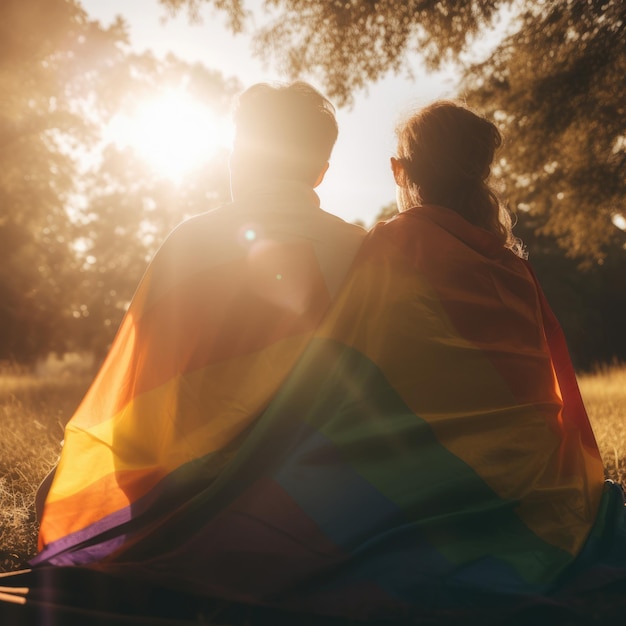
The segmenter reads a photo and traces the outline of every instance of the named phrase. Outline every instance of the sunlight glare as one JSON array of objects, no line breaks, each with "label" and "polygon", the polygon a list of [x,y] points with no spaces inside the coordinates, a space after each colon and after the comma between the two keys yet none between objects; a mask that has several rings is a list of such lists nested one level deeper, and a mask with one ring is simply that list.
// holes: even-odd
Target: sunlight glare
[{"label": "sunlight glare", "polygon": [[612,219],[614,225],[618,227],[619,229],[624,230],[626,231],[626,219],[623,215],[619,214],[615,214]]},{"label": "sunlight glare", "polygon": [[113,122],[111,132],[114,142],[121,146],[130,146],[159,174],[179,183],[185,175],[209,160],[221,149],[229,149],[232,141],[232,124],[227,120],[217,116],[206,106],[183,91],[168,91],[138,107],[132,118],[119,116]]}]

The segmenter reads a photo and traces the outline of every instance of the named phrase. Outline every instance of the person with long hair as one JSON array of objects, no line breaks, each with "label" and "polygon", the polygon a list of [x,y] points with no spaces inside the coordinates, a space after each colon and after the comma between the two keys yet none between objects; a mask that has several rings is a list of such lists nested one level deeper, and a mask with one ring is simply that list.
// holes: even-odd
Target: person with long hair
[{"label": "person with long hair", "polygon": [[[502,138],[495,124],[459,102],[438,101],[413,113],[397,129],[397,151],[391,162],[400,214],[373,227],[361,248],[341,296],[318,334],[319,342],[308,355],[307,380],[315,382],[315,403],[309,408],[289,407],[326,436],[351,491],[347,502],[339,504],[342,534],[329,523],[347,556],[341,569],[327,578],[325,590],[351,589],[348,597],[335,601],[347,614],[355,615],[354,597],[359,597],[359,612],[390,617],[393,611],[423,618],[457,618],[463,623],[527,623],[532,619],[586,623],[603,612],[612,617],[622,611],[626,576],[626,524],[622,487],[605,481],[601,457],[577,384],[564,336],[527,259],[521,242],[513,234],[511,217],[491,184],[491,172]],[[328,484],[327,501],[339,502],[339,489]]]},{"label": "person with long hair", "polygon": [[397,203],[400,211],[423,205],[437,205],[453,210],[471,224],[488,231],[498,238],[504,247],[520,253],[520,242],[513,236],[511,216],[490,184],[491,170],[496,152],[502,143],[501,133],[493,123],[459,104],[451,101],[437,101],[415,113],[397,128],[397,156],[391,158],[391,166],[397,186]]}]

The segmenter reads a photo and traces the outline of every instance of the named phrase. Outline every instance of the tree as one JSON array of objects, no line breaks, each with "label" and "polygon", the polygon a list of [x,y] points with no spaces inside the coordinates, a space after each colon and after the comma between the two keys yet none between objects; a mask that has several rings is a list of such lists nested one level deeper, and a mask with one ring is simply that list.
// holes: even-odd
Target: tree
[{"label": "tree", "polygon": [[[275,58],[279,68],[293,79],[311,73],[323,84],[328,95],[339,105],[351,103],[354,92],[381,78],[390,71],[399,72],[408,68],[407,55],[417,51],[431,70],[459,56],[471,43],[484,26],[492,21],[504,0],[474,0],[467,2],[452,0],[341,0],[323,1],[299,0],[263,0],[261,5],[270,20],[253,34],[253,51],[266,60]],[[204,3],[228,12],[234,33],[243,30],[252,16],[244,0],[158,0],[173,15],[186,7],[192,20],[199,20],[199,6]]]},{"label": "tree", "polygon": [[86,107],[94,90],[103,85],[107,70],[119,55],[119,44],[125,38],[118,22],[107,30],[90,21],[75,2],[60,0],[6,0],[0,4],[0,86],[3,96],[0,106],[0,247],[3,262],[0,269],[0,357],[30,361],[41,352],[54,347],[63,336],[63,316],[59,303],[64,284],[73,268],[69,234],[71,225],[66,207],[74,189],[75,151],[78,146],[89,146],[94,140],[93,123],[106,112],[104,107]]},{"label": "tree", "polygon": [[505,184],[505,195],[516,209],[544,216],[540,232],[556,237],[569,256],[590,261],[603,260],[616,241],[623,241],[623,234],[611,223],[615,215],[626,214],[626,103],[623,78],[626,74],[626,5],[622,2],[609,0],[605,2],[552,2],[538,9],[530,7],[520,15],[518,30],[503,41],[489,60],[467,69],[463,86],[468,101],[495,119],[506,137],[499,170]]},{"label": "tree", "polygon": [[160,61],[148,54],[136,55],[129,51],[124,23],[119,19],[108,29],[89,19],[75,0],[6,0],[0,4],[0,87],[4,95],[0,107],[0,289],[0,358],[29,362],[51,350],[62,351],[69,348],[105,350],[152,252],[173,226],[187,215],[206,210],[228,195],[226,161],[223,153],[208,172],[196,173],[181,192],[154,176],[130,150],[122,151],[112,146],[102,148],[103,129],[115,113],[129,109],[168,85],[182,85],[208,103],[216,113],[224,113],[239,84],[201,66],[186,64],[172,56]]},{"label": "tree", "polygon": [[[450,0],[347,0],[329,2],[305,0],[264,0],[261,6],[269,12],[270,22],[254,33],[254,52],[267,59],[274,58],[289,77],[315,75],[338,105],[350,103],[353,93],[390,72],[402,72],[411,67],[410,55],[421,57],[429,70],[454,62],[463,74],[462,93],[469,103],[495,117],[507,140],[500,171],[515,207],[547,215],[542,228],[558,237],[559,244],[570,255],[590,264],[602,260],[618,235],[611,219],[626,212],[626,143],[624,81],[626,70],[626,4],[619,0],[517,0],[473,0],[467,3]],[[479,63],[468,61],[474,42],[492,27],[501,10],[511,10],[510,34],[498,45],[489,59]],[[240,30],[247,20],[245,0],[158,0],[173,13],[185,7],[197,13],[202,2],[229,12]]]}]

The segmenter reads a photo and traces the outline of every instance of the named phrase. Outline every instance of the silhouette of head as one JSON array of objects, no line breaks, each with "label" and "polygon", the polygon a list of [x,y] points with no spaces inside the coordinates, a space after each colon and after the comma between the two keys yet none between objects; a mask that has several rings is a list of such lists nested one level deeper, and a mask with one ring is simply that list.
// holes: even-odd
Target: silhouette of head
[{"label": "silhouette of head", "polygon": [[296,82],[287,85],[256,84],[242,93],[239,99],[234,118],[236,130],[231,163],[231,184],[234,193],[239,186],[254,181],[283,179],[303,182],[314,186],[320,182],[328,166],[328,161],[338,135],[338,129],[333,105],[308,83]]},{"label": "silhouette of head", "polygon": [[397,128],[397,157],[392,159],[392,167],[398,188],[398,202],[400,211],[421,204],[435,204],[454,210],[471,223],[498,235],[506,245],[512,241],[510,216],[498,199],[488,182],[495,153],[502,142],[501,135],[493,123],[462,105],[451,101],[437,101],[418,111]]}]

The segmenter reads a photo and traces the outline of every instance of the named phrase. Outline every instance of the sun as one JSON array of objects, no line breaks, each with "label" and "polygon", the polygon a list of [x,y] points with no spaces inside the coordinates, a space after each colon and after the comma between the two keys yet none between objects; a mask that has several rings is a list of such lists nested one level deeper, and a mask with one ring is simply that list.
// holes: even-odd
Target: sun
[{"label": "sun", "polygon": [[233,133],[232,124],[227,120],[216,115],[209,107],[182,90],[171,90],[162,93],[158,96],[139,105],[132,116],[117,116],[112,125],[111,132],[114,143],[123,146],[130,146],[158,175],[166,177],[175,182],[180,182],[186,174],[196,169],[209,160],[221,149],[231,147]]}]

